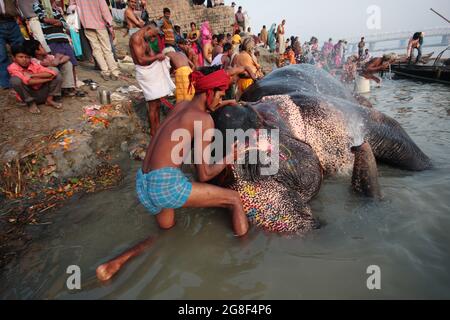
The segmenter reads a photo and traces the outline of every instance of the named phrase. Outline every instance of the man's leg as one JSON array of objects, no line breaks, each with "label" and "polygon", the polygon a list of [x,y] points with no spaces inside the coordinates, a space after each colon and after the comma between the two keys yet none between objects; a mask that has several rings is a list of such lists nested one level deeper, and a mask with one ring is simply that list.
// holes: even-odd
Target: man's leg
[{"label": "man's leg", "polygon": [[[231,190],[204,183],[193,183],[192,193],[183,208],[206,208],[217,207],[230,209],[232,213],[232,223],[234,232],[238,236],[244,236],[249,230],[248,220],[245,213],[238,193]],[[161,229],[171,229],[175,224],[175,213],[173,209],[165,209],[155,217]]]},{"label": "man's leg", "polygon": [[38,40],[46,51],[46,52],[50,53],[52,51],[51,50],[47,44],[42,29],[41,24],[38,18],[36,17],[32,18],[29,22],[30,29],[33,34],[34,39]]},{"label": "man's leg", "polygon": [[[249,226],[248,220],[242,206],[239,194],[237,192],[207,184],[197,183],[193,183],[192,191],[190,196],[184,207],[201,208],[219,207],[224,208],[229,208],[232,212],[232,222],[234,231],[237,236],[243,236],[248,232]],[[154,237],[149,238],[118,256],[118,257],[98,267],[96,272],[99,280],[104,281],[110,280],[123,266],[130,259],[139,255],[154,243]],[[174,209],[165,209],[156,218],[160,227],[164,229],[170,229],[175,223]]]},{"label": "man's leg", "polygon": [[217,207],[230,209],[232,213],[232,221],[233,229],[237,237],[243,236],[248,233],[249,225],[248,220],[243,208],[239,194],[235,191],[203,183],[193,183],[192,193],[183,208],[206,208]]},{"label": "man's leg", "polygon": [[24,84],[20,78],[16,77],[12,77],[10,80],[10,84],[11,86],[17,93],[20,96],[21,100],[27,104],[29,112],[36,114],[40,113],[40,111],[36,104],[37,103],[36,98],[37,91],[32,90],[32,89]]},{"label": "man's leg", "polygon": [[418,55],[416,60],[416,64],[419,63],[422,57],[422,48],[421,45],[418,49],[417,47]]},{"label": "man's leg", "polygon": [[105,59],[110,72],[113,76],[117,77],[120,73],[118,65],[114,58],[114,56],[112,50],[111,42],[109,36],[109,34],[107,30],[97,30],[98,40],[100,44],[103,55]]},{"label": "man's leg", "polygon": [[89,41],[91,45],[93,55],[101,70],[101,73],[104,78],[110,76],[110,72],[108,68],[108,65],[103,54],[103,53],[100,42],[98,38],[97,30],[87,29],[85,29],[85,35],[86,37]]},{"label": "man's leg", "polygon": [[71,89],[75,88],[74,68],[71,62],[67,60],[67,62],[59,66],[60,70],[60,73],[62,77],[62,81],[61,88],[66,89]]},{"label": "man's leg", "polygon": [[7,67],[10,62],[6,49],[6,45],[7,43],[13,46],[22,44],[24,40],[19,27],[16,22],[0,22],[0,86],[4,88],[9,88],[9,74],[7,71]]},{"label": "man's leg", "polygon": [[62,77],[60,73],[58,73],[58,74],[48,85],[48,93],[46,99],[46,103],[47,105],[57,109],[61,109],[62,108],[62,104],[54,101],[54,97],[60,97],[61,95],[61,86],[63,81]]},{"label": "man's leg", "polygon": [[152,137],[155,136],[157,130],[160,124],[160,103],[161,105],[160,99],[156,99],[158,100],[149,101],[148,104],[148,109],[150,128],[150,134]]}]

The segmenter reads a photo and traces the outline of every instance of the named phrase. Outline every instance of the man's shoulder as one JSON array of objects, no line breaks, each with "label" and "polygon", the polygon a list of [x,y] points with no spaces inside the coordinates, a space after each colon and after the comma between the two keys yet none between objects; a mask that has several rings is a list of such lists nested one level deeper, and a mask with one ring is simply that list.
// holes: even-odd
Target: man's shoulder
[{"label": "man's shoulder", "polygon": [[22,69],[17,63],[14,62],[10,64],[7,68],[7,70],[11,72],[12,71],[16,71]]},{"label": "man's shoulder", "polygon": [[190,103],[186,103],[184,107],[183,119],[189,121],[198,121],[202,122],[206,124],[210,124],[214,122],[213,121],[212,117],[209,113],[199,110],[193,108],[189,108]]}]

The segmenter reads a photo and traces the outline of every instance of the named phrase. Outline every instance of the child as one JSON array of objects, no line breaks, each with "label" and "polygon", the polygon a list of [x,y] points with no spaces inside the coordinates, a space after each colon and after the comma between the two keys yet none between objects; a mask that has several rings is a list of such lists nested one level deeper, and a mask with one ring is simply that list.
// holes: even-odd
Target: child
[{"label": "child", "polygon": [[30,56],[34,57],[33,61],[40,64],[45,67],[50,68],[57,68],[60,72],[63,80],[62,85],[62,96],[85,96],[85,93],[79,92],[75,89],[76,77],[74,73],[74,69],[69,56],[59,53],[54,54],[56,55],[49,54],[43,47],[39,41],[32,39],[34,40],[25,41],[24,45],[27,49]]},{"label": "child", "polygon": [[39,114],[40,111],[36,104],[45,104],[57,109],[62,109],[62,104],[55,102],[53,98],[61,96],[62,78],[57,71],[45,67],[31,60],[31,58],[23,45],[13,46],[11,50],[14,62],[8,66],[8,71],[11,77],[10,82],[11,86],[16,92],[22,101],[26,103],[28,107],[28,111],[34,114]]}]

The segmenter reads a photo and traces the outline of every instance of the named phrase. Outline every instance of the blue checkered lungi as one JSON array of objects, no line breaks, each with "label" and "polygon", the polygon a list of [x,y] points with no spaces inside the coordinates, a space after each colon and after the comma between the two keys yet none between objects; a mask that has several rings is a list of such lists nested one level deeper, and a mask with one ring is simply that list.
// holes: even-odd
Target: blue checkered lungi
[{"label": "blue checkered lungi", "polygon": [[190,195],[192,190],[192,184],[180,169],[170,167],[148,172],[150,173],[144,174],[141,169],[138,171],[136,179],[136,189],[139,200],[152,215],[157,215],[164,209],[178,209],[184,206]]}]

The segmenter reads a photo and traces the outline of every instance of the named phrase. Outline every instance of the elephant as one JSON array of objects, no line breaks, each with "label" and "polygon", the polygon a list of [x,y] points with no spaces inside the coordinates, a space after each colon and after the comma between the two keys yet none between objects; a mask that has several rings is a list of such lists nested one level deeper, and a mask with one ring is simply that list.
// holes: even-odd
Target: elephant
[{"label": "elephant", "polygon": [[261,174],[261,164],[251,164],[246,162],[229,167],[214,183],[238,191],[250,222],[271,232],[302,234],[320,227],[320,223],[314,217],[308,204],[319,192],[324,179],[339,175],[347,176],[353,172],[352,181],[354,191],[362,195],[379,199],[381,194],[378,182],[377,161],[405,170],[420,171],[431,168],[432,162],[411,139],[398,122],[362,102],[337,80],[327,73],[310,65],[303,64],[288,66],[274,71],[248,88],[241,97],[241,106],[231,106],[219,109],[213,115],[216,128],[224,134],[231,129],[256,129],[279,130],[279,169],[274,175],[266,176]]}]

